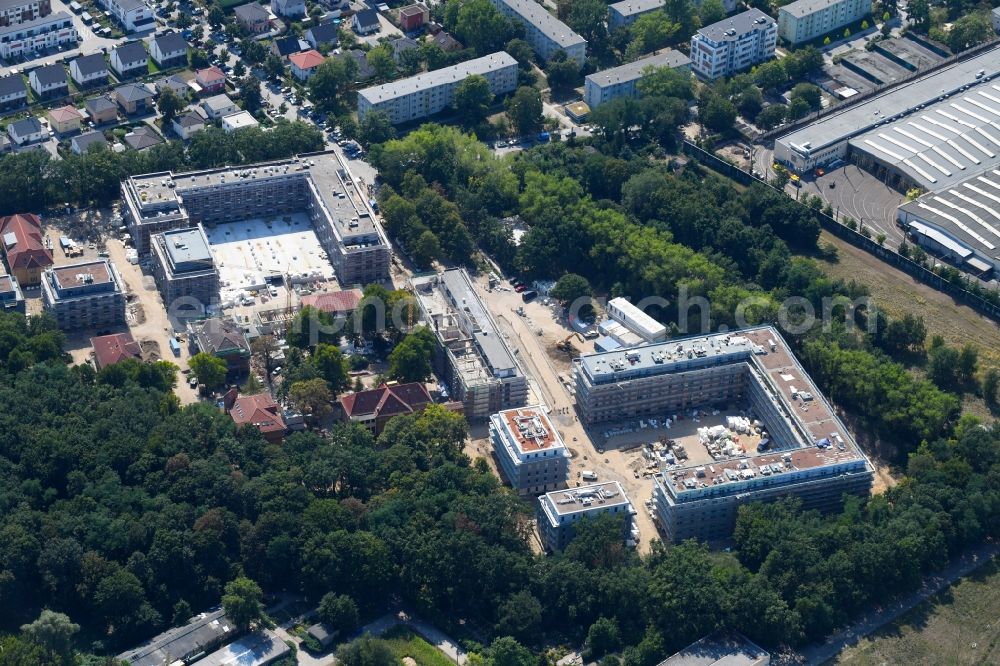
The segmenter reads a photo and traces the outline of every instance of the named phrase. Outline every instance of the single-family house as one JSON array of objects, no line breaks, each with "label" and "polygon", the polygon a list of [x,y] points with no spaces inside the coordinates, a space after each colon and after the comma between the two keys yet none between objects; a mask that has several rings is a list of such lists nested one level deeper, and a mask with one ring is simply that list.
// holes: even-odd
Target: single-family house
[{"label": "single-family house", "polygon": [[157,36],[149,42],[149,55],[160,68],[165,69],[187,65],[188,44],[179,33],[166,33]]},{"label": "single-family house", "polygon": [[304,0],[271,0],[270,5],[271,10],[275,15],[293,18],[304,17],[306,14],[306,5]]},{"label": "single-family house", "polygon": [[363,292],[357,288],[349,289],[331,292],[319,292],[301,296],[302,307],[311,307],[337,318],[344,318],[355,311],[363,297]]},{"label": "single-family house", "polygon": [[176,74],[157,80],[154,84],[157,95],[162,94],[165,90],[170,89],[176,94],[181,97],[186,97],[193,91],[188,81],[178,74]]},{"label": "single-family house", "polygon": [[430,21],[430,11],[428,7],[422,3],[416,3],[404,7],[399,10],[399,23],[403,31],[408,33],[417,30]]},{"label": "single-family house", "polygon": [[225,360],[230,376],[241,375],[248,371],[251,354],[250,347],[243,330],[232,318],[216,317],[187,323],[188,335],[192,354],[203,352]]},{"label": "single-family house", "polygon": [[46,247],[43,241],[41,222],[36,214],[26,213],[0,218],[0,236],[6,261],[11,274],[15,276],[22,287],[40,284],[42,272],[54,264],[51,250]]},{"label": "single-family house", "polygon": [[118,116],[117,104],[107,95],[103,95],[98,97],[90,99],[85,102],[84,107],[92,122],[96,125],[115,122]]},{"label": "single-family house", "polygon": [[48,116],[51,129],[58,134],[68,134],[74,132],[78,132],[84,116],[77,108],[71,105],[67,105],[49,111]]},{"label": "single-family house", "polygon": [[288,36],[276,39],[272,42],[271,51],[275,56],[285,60],[292,54],[307,50],[310,48],[307,42],[300,40],[294,36]]},{"label": "single-family house", "polygon": [[310,28],[305,32],[305,40],[309,43],[312,48],[317,49],[324,44],[334,48],[339,44],[339,24],[330,21]]},{"label": "single-family house", "polygon": [[129,83],[114,89],[113,94],[117,102],[126,115],[140,114],[145,113],[151,110],[151,101],[155,95],[146,86],[134,83]]},{"label": "single-family house", "polygon": [[41,124],[37,118],[29,117],[10,124],[7,128],[7,132],[13,144],[18,146],[22,146],[44,140],[48,138],[48,132]]},{"label": "single-family house", "polygon": [[149,31],[155,28],[155,20],[152,9],[142,0],[104,0],[103,4],[108,11],[127,32]]},{"label": "single-family house", "polygon": [[113,50],[110,57],[111,68],[122,78],[129,78],[146,74],[148,70],[148,55],[141,41],[135,41],[121,45]]},{"label": "single-family house", "polygon": [[29,73],[29,82],[36,95],[43,98],[51,98],[68,95],[68,83],[65,70],[61,64],[56,63],[36,68]]},{"label": "single-family house", "polygon": [[86,87],[107,84],[109,73],[107,63],[102,52],[79,57],[70,62],[69,69],[71,77],[78,87]]},{"label": "single-family house", "polygon": [[272,444],[281,444],[286,428],[282,408],[277,404],[269,393],[261,393],[252,395],[236,396],[236,389],[232,389],[223,397],[223,405],[237,426],[249,426],[257,428],[268,442]]},{"label": "single-family house", "polygon": [[254,35],[266,32],[270,26],[270,13],[262,6],[256,2],[251,2],[235,8],[234,13],[236,20],[245,30]]},{"label": "single-family house", "polygon": [[131,358],[142,361],[142,353],[139,343],[135,340],[130,332],[125,332],[90,338],[90,341],[94,351],[94,365],[98,371],[111,365]]},{"label": "single-family house", "polygon": [[324,61],[324,56],[315,50],[311,49],[310,50],[294,54],[288,58],[292,75],[301,81],[306,81],[314,75],[318,68]]},{"label": "single-family house", "polygon": [[425,385],[418,382],[399,384],[393,382],[380,384],[377,388],[346,395],[339,399],[343,422],[348,423],[359,423],[372,431],[377,435],[381,433],[388,420],[394,417],[419,412],[433,401]]},{"label": "single-family house", "polygon": [[75,155],[80,155],[91,149],[91,146],[100,146],[107,149],[108,144],[105,138],[103,131],[95,130],[78,135],[73,138],[70,143],[71,150]]},{"label": "single-family house", "polygon": [[186,111],[172,118],[172,129],[181,139],[186,140],[190,139],[193,134],[204,129],[206,125],[205,120],[201,115],[193,111]]},{"label": "single-family house", "polygon": [[215,120],[231,114],[236,113],[239,109],[235,103],[225,94],[210,97],[202,101],[201,105],[208,118]]},{"label": "single-family house", "polygon": [[18,107],[26,103],[27,99],[27,89],[21,75],[17,74],[0,77],[0,109],[8,109]]},{"label": "single-family house", "polygon": [[260,126],[252,114],[244,110],[241,110],[236,112],[222,117],[221,121],[223,130],[229,133],[237,130]]},{"label": "single-family house", "polygon": [[376,10],[366,8],[359,11],[353,15],[351,24],[353,31],[359,35],[367,35],[377,33],[380,29],[380,24]]},{"label": "single-family house", "polygon": [[213,95],[221,92],[225,89],[226,75],[217,65],[196,71],[195,81],[201,88],[203,93]]},{"label": "single-family house", "polygon": [[444,51],[447,52],[453,52],[458,51],[464,48],[462,44],[446,31],[440,31],[433,37],[432,42]]},{"label": "single-family house", "polygon": [[134,129],[124,136],[124,140],[127,145],[134,150],[139,151],[147,149],[163,142],[162,137],[148,126],[144,125]]}]

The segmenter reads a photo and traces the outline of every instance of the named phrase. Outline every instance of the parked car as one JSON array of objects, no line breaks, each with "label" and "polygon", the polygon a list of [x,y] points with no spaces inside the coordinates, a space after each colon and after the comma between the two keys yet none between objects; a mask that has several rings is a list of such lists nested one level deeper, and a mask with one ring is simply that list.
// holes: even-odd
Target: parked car
[{"label": "parked car", "polygon": [[530,302],[535,299],[538,295],[536,291],[532,290],[527,290],[522,293],[522,300],[526,303]]},{"label": "parked car", "polygon": [[516,293],[521,293],[526,291],[527,290],[527,286],[523,284],[517,283],[514,288]]}]

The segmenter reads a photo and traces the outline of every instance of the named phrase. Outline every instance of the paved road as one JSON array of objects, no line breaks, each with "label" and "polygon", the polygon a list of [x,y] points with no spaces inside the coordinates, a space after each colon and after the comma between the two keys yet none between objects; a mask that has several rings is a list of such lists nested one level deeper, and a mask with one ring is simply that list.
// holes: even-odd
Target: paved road
[{"label": "paved road", "polygon": [[927,579],[919,590],[905,598],[878,610],[874,610],[863,616],[852,625],[828,637],[823,643],[811,646],[801,651],[799,660],[785,661],[784,664],[799,663],[813,665],[823,664],[833,659],[844,649],[855,644],[862,638],[889,624],[920,603],[991,560],[1000,554],[1000,543],[995,542],[986,544],[966,552],[963,556],[954,560],[942,571],[933,577]]}]

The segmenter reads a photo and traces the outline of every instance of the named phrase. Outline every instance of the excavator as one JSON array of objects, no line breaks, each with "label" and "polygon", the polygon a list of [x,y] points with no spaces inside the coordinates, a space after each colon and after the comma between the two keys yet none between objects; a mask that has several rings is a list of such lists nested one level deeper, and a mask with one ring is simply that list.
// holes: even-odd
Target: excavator
[{"label": "excavator", "polygon": [[580,343],[584,343],[585,339],[582,334],[575,332],[567,336],[567,337],[556,344],[556,348],[561,351],[571,353],[575,351],[575,349],[571,343],[571,340],[575,337],[579,339]]}]

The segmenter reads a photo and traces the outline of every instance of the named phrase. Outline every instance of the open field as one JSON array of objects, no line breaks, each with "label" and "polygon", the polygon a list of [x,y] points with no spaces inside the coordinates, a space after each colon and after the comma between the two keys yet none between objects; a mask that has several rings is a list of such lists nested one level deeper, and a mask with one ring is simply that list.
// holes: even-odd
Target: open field
[{"label": "open field", "polygon": [[938,665],[991,664],[1000,663],[1000,566],[994,561],[979,569],[950,588],[919,604],[895,622],[844,651],[828,664],[850,666],[880,666],[884,664],[933,664]]},{"label": "open field", "polygon": [[402,662],[405,658],[409,658],[419,666],[454,666],[453,662],[435,647],[406,627],[397,626],[385,633],[383,637],[388,642],[396,657]]}]

